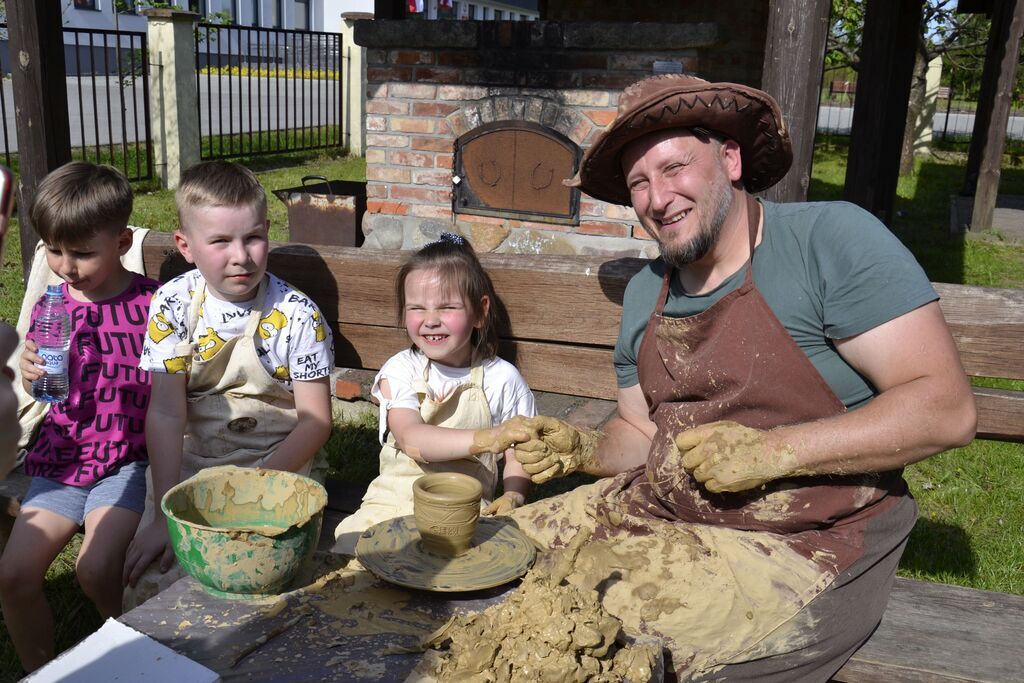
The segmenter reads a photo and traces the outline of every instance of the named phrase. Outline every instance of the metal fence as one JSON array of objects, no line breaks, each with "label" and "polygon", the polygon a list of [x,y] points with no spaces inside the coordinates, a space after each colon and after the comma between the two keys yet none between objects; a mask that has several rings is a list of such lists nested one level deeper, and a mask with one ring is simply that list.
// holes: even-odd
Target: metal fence
[{"label": "metal fence", "polygon": [[[151,179],[153,170],[150,135],[148,56],[146,34],[141,32],[94,29],[64,29],[64,46],[70,140],[72,157],[115,166],[121,169],[130,180]],[[4,78],[0,94],[1,133],[5,165],[12,166],[12,156],[18,151],[12,86],[9,78]],[[11,71],[7,62],[3,69],[5,75]]]},{"label": "metal fence", "polygon": [[200,152],[203,159],[238,157],[343,146],[342,115],[342,35],[335,33],[233,26],[200,23],[197,30],[196,67],[200,129]]},{"label": "metal fence", "polygon": [[[943,86],[938,89],[936,100],[936,109],[932,122],[933,139],[954,142],[969,142],[973,133],[977,104],[958,95],[956,89]],[[847,81],[832,81],[822,93],[816,132],[826,134],[850,135],[856,94],[856,83]],[[1024,100],[1019,99],[1012,102],[1007,127],[1007,142],[1014,142],[1018,147],[1020,141],[1024,141]]]}]

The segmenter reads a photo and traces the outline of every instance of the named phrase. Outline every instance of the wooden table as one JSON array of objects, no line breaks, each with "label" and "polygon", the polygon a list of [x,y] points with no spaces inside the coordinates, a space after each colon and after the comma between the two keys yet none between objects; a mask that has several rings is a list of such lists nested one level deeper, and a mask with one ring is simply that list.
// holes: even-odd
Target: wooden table
[{"label": "wooden table", "polygon": [[[289,682],[327,680],[362,681],[403,681],[421,659],[422,653],[383,654],[391,649],[416,647],[422,637],[445,623],[453,614],[479,611],[498,602],[519,583],[472,593],[431,593],[396,587],[376,579],[364,571],[344,571],[322,587],[289,592],[280,600],[241,601],[218,598],[205,592],[191,576],[180,580],[170,588],[122,616],[119,620],[221,675],[223,681],[272,681]],[[336,556],[318,554],[317,576],[341,563]]]}]

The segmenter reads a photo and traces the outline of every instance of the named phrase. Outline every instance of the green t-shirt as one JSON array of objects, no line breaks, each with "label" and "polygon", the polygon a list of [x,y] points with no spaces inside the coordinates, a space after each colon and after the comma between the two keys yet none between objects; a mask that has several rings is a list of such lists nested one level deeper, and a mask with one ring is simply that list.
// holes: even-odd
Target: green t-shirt
[{"label": "green t-shirt", "polygon": [[[856,407],[877,393],[868,381],[842,359],[832,341],[857,335],[939,298],[915,258],[884,225],[866,211],[850,203],[834,202],[779,204],[764,201],[764,236],[754,252],[754,281],[771,309],[845,406]],[[638,383],[637,358],[644,330],[656,303],[666,264],[657,258],[632,278],[625,292],[620,332],[614,356],[618,385],[625,388]],[[746,264],[712,292],[698,296],[687,295],[674,277],[664,315],[681,318],[699,313],[742,284],[746,271]]]}]

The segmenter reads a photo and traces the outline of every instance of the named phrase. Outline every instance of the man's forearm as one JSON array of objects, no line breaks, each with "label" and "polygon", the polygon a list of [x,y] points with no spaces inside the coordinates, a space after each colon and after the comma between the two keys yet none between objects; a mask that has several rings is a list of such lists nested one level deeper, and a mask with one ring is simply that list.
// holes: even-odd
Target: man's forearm
[{"label": "man's forearm", "polygon": [[969,390],[948,392],[945,386],[926,377],[885,391],[861,409],[815,422],[780,428],[770,433],[770,437],[779,447],[792,453],[797,475],[835,475],[889,471],[919,461],[936,453],[969,443],[974,433],[976,414],[973,397]]},{"label": "man's forearm", "polygon": [[644,433],[624,419],[616,415],[604,427],[595,457],[582,468],[585,472],[597,476],[612,476],[636,468],[646,463],[651,446],[651,441]]}]

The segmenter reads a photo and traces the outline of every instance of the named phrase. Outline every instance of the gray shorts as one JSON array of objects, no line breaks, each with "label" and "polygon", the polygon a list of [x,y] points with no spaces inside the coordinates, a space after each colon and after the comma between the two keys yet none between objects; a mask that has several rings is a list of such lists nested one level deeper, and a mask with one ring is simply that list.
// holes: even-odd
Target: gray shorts
[{"label": "gray shorts", "polygon": [[80,525],[84,523],[85,517],[94,509],[113,506],[120,507],[142,514],[146,496],[146,470],[149,464],[144,461],[129,462],[93,484],[81,487],[64,484],[41,477],[33,477],[21,508],[35,508],[47,510],[64,516]]}]

